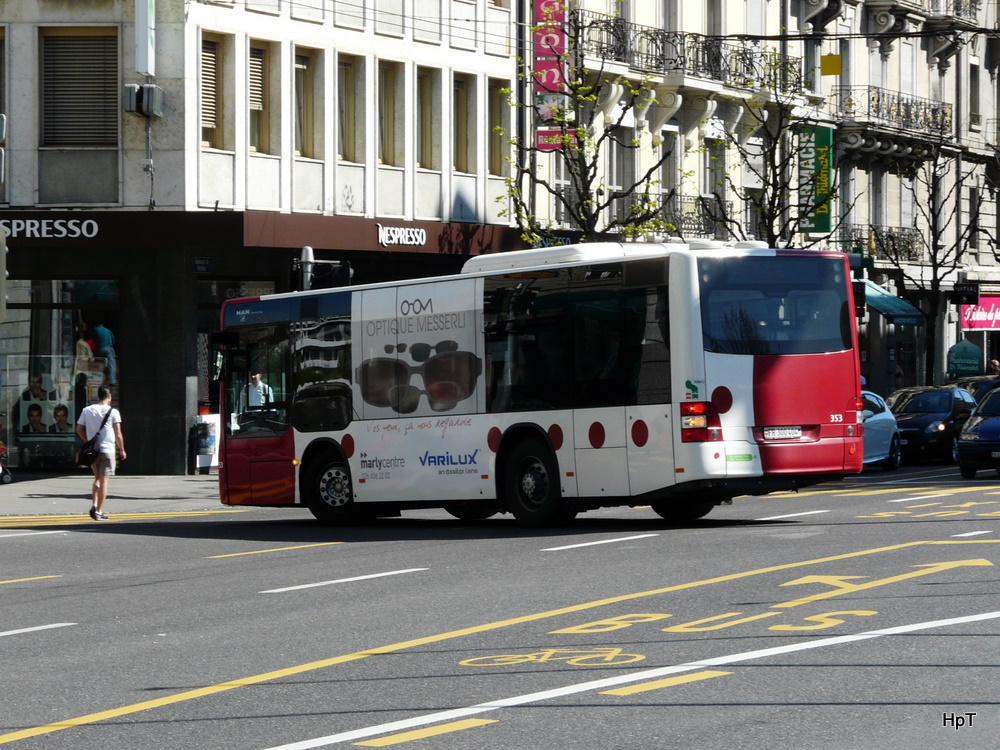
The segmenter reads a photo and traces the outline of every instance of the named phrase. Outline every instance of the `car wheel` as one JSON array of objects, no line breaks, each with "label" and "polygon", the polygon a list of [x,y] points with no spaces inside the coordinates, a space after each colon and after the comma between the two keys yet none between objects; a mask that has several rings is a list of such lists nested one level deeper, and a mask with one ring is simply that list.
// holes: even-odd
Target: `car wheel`
[{"label": "car wheel", "polygon": [[958,440],[956,436],[952,436],[951,438],[944,456],[944,460],[948,463],[954,464],[958,463],[959,459]]},{"label": "car wheel", "polygon": [[479,521],[487,519],[499,512],[499,508],[496,502],[488,502],[460,501],[448,505],[444,508],[449,514],[458,519],[465,521]]},{"label": "car wheel", "polygon": [[898,469],[901,464],[901,449],[899,436],[897,435],[892,438],[888,457],[881,464],[882,468],[887,471],[893,471]]},{"label": "car wheel", "polygon": [[314,458],[305,468],[301,489],[306,504],[317,519],[324,523],[342,522],[351,518],[354,509],[352,483],[349,467],[336,452],[328,452]]},{"label": "car wheel", "polygon": [[975,468],[968,466],[960,466],[960,473],[963,479],[971,480],[975,479],[977,471]]},{"label": "car wheel", "polygon": [[714,500],[702,501],[688,501],[674,499],[667,501],[651,502],[651,508],[665,520],[675,523],[684,523],[697,520],[709,514],[717,504]]},{"label": "car wheel", "polygon": [[547,526],[562,520],[561,505],[561,493],[557,464],[550,448],[540,438],[530,438],[519,441],[511,450],[507,458],[501,488],[506,507],[522,525],[532,527]]}]

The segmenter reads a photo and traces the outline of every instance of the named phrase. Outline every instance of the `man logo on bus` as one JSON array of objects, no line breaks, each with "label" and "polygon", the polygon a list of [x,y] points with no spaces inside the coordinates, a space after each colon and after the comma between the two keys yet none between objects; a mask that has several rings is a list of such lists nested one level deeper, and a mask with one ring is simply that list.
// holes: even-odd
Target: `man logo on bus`
[{"label": "man logo on bus", "polygon": [[429,298],[425,300],[404,300],[400,302],[399,310],[401,315],[407,316],[411,314],[418,315],[426,312],[433,313],[433,300]]},{"label": "man logo on bus", "polygon": [[688,389],[687,398],[697,400],[699,392],[698,386],[690,380],[687,380],[685,385]]}]

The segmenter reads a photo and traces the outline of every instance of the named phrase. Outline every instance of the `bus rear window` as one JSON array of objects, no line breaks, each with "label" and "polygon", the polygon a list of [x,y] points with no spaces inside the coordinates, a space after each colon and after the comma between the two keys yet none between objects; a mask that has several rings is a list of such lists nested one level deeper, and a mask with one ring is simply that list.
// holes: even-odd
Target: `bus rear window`
[{"label": "bus rear window", "polygon": [[706,351],[731,354],[800,354],[842,351],[851,348],[852,311],[846,297],[845,268],[842,259],[824,256],[779,256],[705,258],[698,261],[703,335]]}]

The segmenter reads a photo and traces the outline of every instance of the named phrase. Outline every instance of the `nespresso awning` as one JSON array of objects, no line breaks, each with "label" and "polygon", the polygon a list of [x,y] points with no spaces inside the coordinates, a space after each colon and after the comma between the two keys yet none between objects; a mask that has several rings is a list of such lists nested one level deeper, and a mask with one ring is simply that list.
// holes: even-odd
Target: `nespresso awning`
[{"label": "nespresso awning", "polygon": [[921,311],[908,302],[895,296],[870,280],[866,279],[865,300],[867,305],[874,309],[891,322],[898,325],[907,325],[918,326],[924,324],[924,317]]}]

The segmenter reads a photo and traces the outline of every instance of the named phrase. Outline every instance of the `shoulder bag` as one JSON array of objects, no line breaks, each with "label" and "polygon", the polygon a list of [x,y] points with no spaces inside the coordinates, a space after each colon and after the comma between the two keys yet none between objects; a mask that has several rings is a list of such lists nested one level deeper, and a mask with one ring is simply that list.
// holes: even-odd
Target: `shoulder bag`
[{"label": "shoulder bag", "polygon": [[100,445],[99,441],[100,435],[104,428],[111,413],[112,409],[110,406],[103,419],[99,428],[93,437],[83,443],[79,450],[76,457],[78,464],[85,466],[92,466],[97,460],[100,454]]}]

